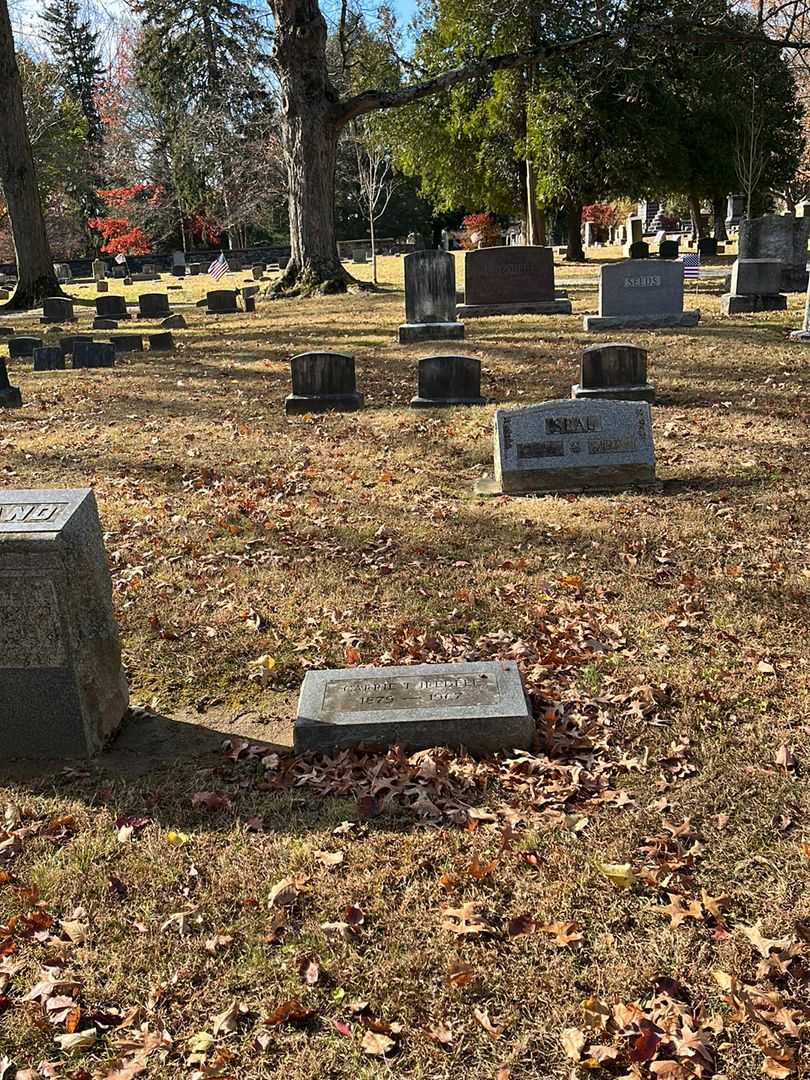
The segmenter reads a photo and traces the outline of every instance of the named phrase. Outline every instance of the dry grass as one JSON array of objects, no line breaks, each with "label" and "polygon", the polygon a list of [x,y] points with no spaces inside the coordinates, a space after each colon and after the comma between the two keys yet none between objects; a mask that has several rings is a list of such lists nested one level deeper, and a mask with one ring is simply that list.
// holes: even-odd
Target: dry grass
[{"label": "dry grass", "polygon": [[[808,725],[808,353],[785,337],[800,321],[801,297],[791,297],[791,312],[721,321],[718,294],[702,288],[697,330],[622,335],[648,348],[660,402],[653,414],[661,493],[481,501],[470,488],[491,461],[491,408],[428,414],[408,410],[420,349],[393,344],[402,308],[399,259],[382,260],[381,294],[261,304],[258,315],[210,318],[191,308],[175,354],[123,356],[113,370],[32,375],[29,364],[9,364],[27,407],[0,415],[0,471],[8,487],[94,486],[101,507],[133,700],[162,711],[181,748],[189,714],[211,730],[288,743],[297,687],[307,667],[386,659],[515,653],[524,663],[541,719],[541,760],[583,769],[613,795],[605,801],[570,773],[521,792],[506,766],[479,775],[472,763],[456,762],[440,811],[462,792],[449,815],[419,817],[402,787],[357,831],[331,835],[371,789],[369,763],[356,768],[338,796],[335,769],[292,787],[252,760],[185,756],[136,778],[103,759],[89,771],[12,778],[0,794],[29,823],[70,814],[76,822],[54,837],[31,835],[0,853],[0,922],[32,910],[34,886],[54,922],[38,938],[14,931],[13,978],[0,977],[0,1049],[21,1069],[54,1059],[62,1076],[108,1075],[107,1063],[127,1052],[100,1013],[139,1006],[151,1031],[168,1031],[172,1047],[149,1057],[148,1076],[333,1077],[493,1078],[565,1078],[574,1067],[562,1048],[563,1029],[583,1026],[582,1000],[594,996],[610,1005],[643,1000],[661,975],[685,986],[694,1023],[723,1018],[711,1040],[718,1075],[753,1080],[764,1060],[753,1022],[737,1023],[712,973],[718,969],[754,985],[759,957],[741,928],[761,920],[768,936],[806,943],[810,921],[806,764]],[[568,395],[585,335],[578,317],[471,321],[464,350],[482,359],[486,394],[513,405]],[[309,348],[354,352],[367,407],[358,415],[284,419],[289,354]],[[60,958],[80,986],[79,1031],[94,1025],[103,1035],[89,1052],[69,1060],[52,1041],[66,1030],[23,999],[46,961]],[[800,955],[779,975],[758,983],[790,1007],[797,1034],[780,1032],[790,1076],[808,1069],[805,963]],[[347,1004],[358,997],[383,1021],[405,1025],[394,1053],[375,1059],[362,1051],[363,1025]],[[308,876],[278,944],[268,943],[270,887],[296,873]],[[727,895],[721,921],[703,915],[676,928],[657,910],[671,892],[691,898]],[[200,1065],[189,1042],[235,999],[247,1006],[235,1034],[220,1034]],[[508,920],[526,912],[539,924],[576,921],[584,941],[562,948],[543,930],[511,938]],[[492,932],[460,938],[442,927],[442,910],[476,902]],[[260,1019],[291,997],[315,1011],[309,1023],[265,1028]],[[687,818],[692,822],[675,871],[655,838]],[[361,934],[337,940],[320,925],[341,920],[348,904],[365,912]],[[631,890],[617,890],[598,870],[602,862],[631,863],[639,876]],[[278,661],[269,688],[251,679],[251,661],[268,652]],[[496,821],[465,830],[459,805],[493,808]],[[510,818],[515,835],[490,874],[478,880],[467,868],[496,857]],[[149,819],[128,844],[117,842],[115,821],[128,814]],[[227,793],[231,807],[212,811],[191,802],[198,790]],[[322,976],[308,988],[297,971],[302,957],[318,957]],[[63,925],[77,910],[88,939],[68,946]],[[594,309],[593,288],[571,289],[577,316]],[[448,985],[448,969],[459,960],[473,969],[467,986]],[[473,1016],[477,1007],[505,1030],[494,1040]],[[344,864],[330,870],[313,853],[343,850]],[[444,1049],[429,1034],[442,1021],[454,1040]],[[218,932],[232,939],[212,954],[204,945]],[[686,1056],[671,1077],[698,1075]],[[611,1030],[591,1041],[626,1046]],[[206,279],[188,279],[188,296],[199,295]],[[185,844],[168,843],[169,829],[189,834]],[[626,1065],[580,1075],[623,1075]],[[35,320],[13,319],[18,329],[40,329]]]}]

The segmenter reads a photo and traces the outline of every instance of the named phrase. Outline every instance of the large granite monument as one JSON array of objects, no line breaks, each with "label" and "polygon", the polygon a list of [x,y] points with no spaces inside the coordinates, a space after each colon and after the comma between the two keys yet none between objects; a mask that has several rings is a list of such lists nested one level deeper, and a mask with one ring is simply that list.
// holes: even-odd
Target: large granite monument
[{"label": "large granite monument", "polygon": [[91,489],[72,490],[5,490],[0,493],[0,738],[3,759],[19,757],[64,758],[92,755],[118,728],[128,707],[128,692],[122,665],[119,638],[112,607],[112,590],[95,499]]},{"label": "large granite monument", "polygon": [[584,327],[585,331],[600,331],[624,328],[651,328],[693,326],[698,323],[701,313],[697,310],[683,311],[684,286],[683,265],[680,261],[660,260],[653,262],[646,260],[630,260],[601,266],[598,297],[599,315],[584,315]]},{"label": "large granite monument", "polygon": [[807,264],[808,260],[808,241],[810,237],[810,217],[787,215],[768,214],[757,218],[745,218],[740,221],[738,248],[739,258],[747,260],[778,260],[782,262],[781,277],[781,287],[776,291],[781,293],[805,291],[808,286]]},{"label": "large granite monument", "polygon": [[787,296],[779,291],[783,280],[783,265],[778,259],[755,259],[739,258],[733,264],[730,282],[730,291],[721,296],[721,313],[725,315],[785,310],[787,306]]},{"label": "large granite monument", "polygon": [[650,406],[646,402],[624,401],[556,400],[520,409],[497,409],[494,416],[494,476],[481,479],[474,489],[480,494],[522,494],[566,491],[611,489],[650,484],[656,480]]},{"label": "large granite monument", "polygon": [[566,294],[555,292],[553,250],[548,247],[524,246],[513,245],[483,248],[466,252],[465,258],[465,279],[464,302],[458,309],[458,315],[475,317],[526,314],[571,314],[571,303]]},{"label": "large granite monument", "polygon": [[328,753],[361,744],[376,748],[399,744],[411,751],[439,746],[464,747],[474,753],[489,753],[504,749],[531,748],[536,729],[516,663],[508,661],[308,671],[302,685],[294,731],[295,753],[311,751]]},{"label": "large granite monument", "polygon": [[438,250],[422,250],[412,252],[403,258],[405,289],[406,322],[399,327],[398,339],[400,344],[437,340],[458,340],[464,338],[464,324],[456,319],[456,291],[454,258],[450,253]]}]

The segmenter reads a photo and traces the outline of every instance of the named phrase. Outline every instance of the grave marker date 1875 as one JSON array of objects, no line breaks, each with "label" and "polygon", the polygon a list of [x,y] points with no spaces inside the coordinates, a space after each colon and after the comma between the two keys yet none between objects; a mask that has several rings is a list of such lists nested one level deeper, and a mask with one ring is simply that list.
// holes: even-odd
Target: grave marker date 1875
[{"label": "grave marker date 1875", "polygon": [[479,480],[475,490],[481,494],[522,494],[593,489],[598,490],[651,484],[656,480],[650,404],[634,401],[556,400],[522,409],[497,409],[494,418],[494,477]]},{"label": "grave marker date 1875", "polygon": [[473,752],[486,753],[504,749],[532,747],[534,724],[516,663],[508,661],[309,671],[303,680],[294,732],[295,753],[311,751],[326,752],[362,744],[373,748],[401,744],[411,751],[438,746],[464,747]]},{"label": "grave marker date 1875", "polygon": [[112,607],[112,591],[94,495],[90,489],[72,490],[7,490],[0,492],[0,740],[3,759],[19,757],[84,757],[97,751],[120,724],[128,706],[127,684],[121,665],[121,649]]}]

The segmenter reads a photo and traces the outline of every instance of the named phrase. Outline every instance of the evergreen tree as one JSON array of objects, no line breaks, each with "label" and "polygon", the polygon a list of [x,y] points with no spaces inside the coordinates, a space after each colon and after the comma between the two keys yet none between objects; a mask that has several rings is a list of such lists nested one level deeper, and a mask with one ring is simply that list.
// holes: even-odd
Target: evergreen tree
[{"label": "evergreen tree", "polygon": [[98,34],[91,29],[90,23],[81,18],[78,0],[51,0],[43,9],[44,36],[61,71],[65,89],[80,105],[87,122],[87,140],[90,147],[98,147],[102,142],[103,128],[96,101],[96,94],[103,71],[98,46]]}]

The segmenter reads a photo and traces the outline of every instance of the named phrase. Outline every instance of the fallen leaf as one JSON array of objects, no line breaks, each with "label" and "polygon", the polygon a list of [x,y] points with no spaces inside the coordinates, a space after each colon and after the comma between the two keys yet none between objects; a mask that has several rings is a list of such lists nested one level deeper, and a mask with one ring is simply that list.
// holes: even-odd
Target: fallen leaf
[{"label": "fallen leaf", "polygon": [[572,921],[570,922],[558,922],[540,925],[538,929],[543,932],[550,934],[554,936],[554,943],[559,947],[566,947],[583,941],[582,927],[576,922]]},{"label": "fallen leaf", "polygon": [[271,907],[289,907],[293,905],[300,894],[300,879],[289,877],[281,880],[272,887],[269,894],[269,903]]},{"label": "fallen leaf", "polygon": [[395,1048],[396,1044],[394,1040],[387,1035],[369,1030],[364,1035],[361,1045],[365,1054],[372,1056],[383,1056],[389,1053]]},{"label": "fallen leaf", "polygon": [[499,1039],[504,1029],[503,1025],[495,1025],[491,1020],[486,1009],[485,1011],[476,1007],[473,1011],[474,1018],[493,1040]]},{"label": "fallen leaf", "polygon": [[510,920],[507,926],[507,932],[510,937],[524,936],[533,933],[537,928],[537,924],[533,917],[527,914],[523,914],[515,917]]},{"label": "fallen leaf", "polygon": [[453,1036],[450,1028],[443,1023],[440,1022],[430,1028],[428,1032],[430,1038],[439,1045],[445,1047],[450,1046],[453,1041]]},{"label": "fallen leaf", "polygon": [[627,889],[631,888],[636,880],[632,865],[628,863],[618,864],[597,863],[597,869],[616,887],[620,889]]},{"label": "fallen leaf", "polygon": [[567,1056],[575,1062],[579,1062],[586,1042],[585,1034],[578,1028],[569,1027],[565,1029],[562,1034],[562,1042],[563,1048]]},{"label": "fallen leaf", "polygon": [[61,1050],[68,1053],[80,1053],[92,1047],[95,1043],[97,1039],[97,1032],[95,1028],[91,1028],[80,1032],[64,1034],[55,1037],[54,1041],[59,1045]]},{"label": "fallen leaf", "polygon": [[782,950],[788,948],[790,941],[788,938],[778,939],[768,939],[761,933],[761,921],[757,921],[754,925],[750,926],[739,925],[738,928],[746,937],[763,958],[767,959],[772,950]]},{"label": "fallen leaf", "polygon": [[459,908],[446,908],[442,913],[442,928],[450,931],[458,935],[478,934],[492,931],[491,925],[477,912],[477,906],[473,903],[465,903]]},{"label": "fallen leaf", "polygon": [[221,1013],[216,1015],[212,1021],[212,1028],[214,1036],[225,1034],[231,1034],[237,1031],[240,1015],[247,1012],[247,1007],[239,1002],[238,999],[234,999],[228,1007]]},{"label": "fallen leaf", "polygon": [[277,1007],[265,1018],[264,1023],[269,1026],[278,1026],[284,1023],[298,1024],[306,1022],[314,1016],[314,1010],[306,1009],[297,999],[290,999]]},{"label": "fallen leaf", "polygon": [[448,971],[447,978],[448,985],[455,988],[461,988],[467,985],[473,981],[475,977],[475,969],[468,963],[459,962],[451,965]]},{"label": "fallen leaf", "polygon": [[336,866],[342,864],[344,860],[344,855],[343,851],[330,852],[328,851],[315,851],[313,854],[316,860],[325,866],[330,867]]}]

